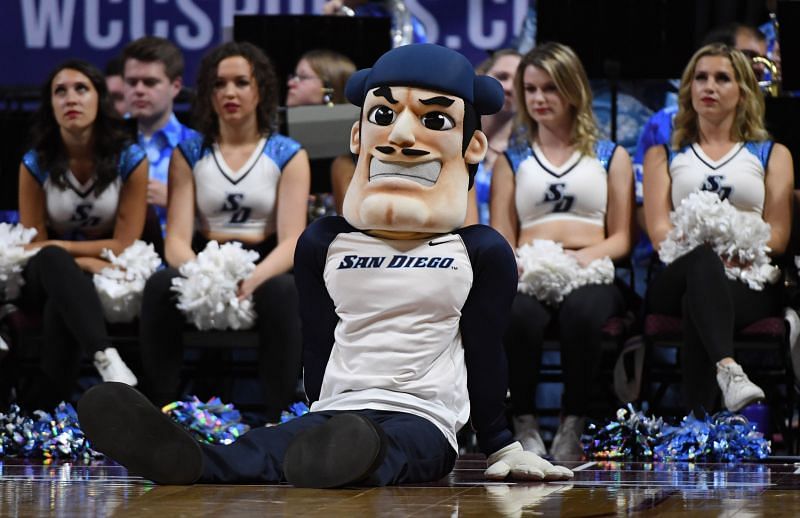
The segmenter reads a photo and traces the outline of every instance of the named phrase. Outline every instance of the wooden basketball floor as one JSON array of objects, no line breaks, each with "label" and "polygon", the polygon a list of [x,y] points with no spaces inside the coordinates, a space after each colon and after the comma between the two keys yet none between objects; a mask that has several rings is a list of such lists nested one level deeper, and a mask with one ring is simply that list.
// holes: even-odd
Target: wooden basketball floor
[{"label": "wooden basketball floor", "polygon": [[86,464],[55,463],[48,465],[38,462],[10,459],[0,462],[0,516],[28,517],[45,516],[113,516],[118,517],[161,516],[353,516],[483,517],[488,516],[590,516],[643,515],[709,517],[800,516],[800,462],[800,458],[776,458],[763,463],[718,464],[593,462],[564,464],[576,470],[575,480],[565,483],[487,483],[481,479],[485,461],[477,455],[459,459],[453,474],[436,484],[379,488],[362,488],[327,490],[300,489],[285,485],[229,485],[159,486],[127,473],[124,468],[109,461]]}]

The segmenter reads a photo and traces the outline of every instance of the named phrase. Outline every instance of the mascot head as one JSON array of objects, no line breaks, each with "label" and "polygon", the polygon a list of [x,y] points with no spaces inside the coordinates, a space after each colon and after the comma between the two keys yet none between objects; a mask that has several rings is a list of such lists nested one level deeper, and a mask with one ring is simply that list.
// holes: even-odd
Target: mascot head
[{"label": "mascot head", "polygon": [[449,232],[461,226],[466,216],[467,198],[479,162],[484,158],[488,145],[486,137],[480,130],[480,116],[497,112],[504,102],[502,86],[489,76],[476,76],[470,62],[458,52],[434,44],[415,44],[396,48],[381,56],[373,67],[356,72],[347,83],[346,94],[349,101],[362,108],[360,120],[352,126],[350,142],[351,151],[358,156],[355,172],[345,197],[343,211],[345,219],[356,228],[405,235]]}]

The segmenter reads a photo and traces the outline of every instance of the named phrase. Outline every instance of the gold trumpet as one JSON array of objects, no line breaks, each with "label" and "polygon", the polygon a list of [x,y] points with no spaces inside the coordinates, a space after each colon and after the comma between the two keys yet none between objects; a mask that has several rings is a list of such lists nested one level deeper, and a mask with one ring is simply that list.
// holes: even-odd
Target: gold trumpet
[{"label": "gold trumpet", "polygon": [[[760,78],[758,85],[764,93],[772,97],[777,97],[781,95],[781,72],[777,63],[768,57],[762,56],[751,56],[752,64],[759,64],[764,66],[769,72],[769,79]],[[780,28],[776,14],[773,9],[769,14],[770,22],[773,26],[774,30],[774,36],[777,43],[779,38]]]},{"label": "gold trumpet", "polygon": [[779,71],[777,64],[768,58],[763,56],[753,56],[750,61],[754,64],[759,64],[764,66],[769,72],[769,79],[761,79],[757,82],[759,86],[764,93],[772,97],[778,97],[781,93],[781,83]]}]

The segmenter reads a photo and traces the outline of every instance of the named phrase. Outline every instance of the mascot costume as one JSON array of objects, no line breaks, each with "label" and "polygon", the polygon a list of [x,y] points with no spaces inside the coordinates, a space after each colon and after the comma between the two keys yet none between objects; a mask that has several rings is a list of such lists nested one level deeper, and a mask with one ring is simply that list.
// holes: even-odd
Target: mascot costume
[{"label": "mascot costume", "polygon": [[363,109],[351,132],[351,151],[359,157],[344,203],[344,217],[323,218],[310,226],[298,240],[294,266],[303,323],[305,389],[312,404],[310,413],[275,427],[254,429],[230,445],[200,444],[138,392],[125,384],[106,383],[90,388],[79,402],[79,420],[93,447],[146,478],[162,484],[288,482],[296,486],[320,488],[429,482],[439,480],[452,470],[458,452],[456,433],[471,418],[480,448],[488,457],[487,479],[562,480],[573,477],[569,469],[553,465],[513,441],[504,411],[508,370],[501,340],[517,285],[516,261],[505,239],[487,226],[462,227],[475,169],[487,150],[487,139],[480,129],[480,115],[496,112],[504,102],[501,87],[492,77],[476,76],[469,61],[457,52],[430,43],[395,48],[382,56],[371,69],[359,70],[347,83],[347,99]]}]

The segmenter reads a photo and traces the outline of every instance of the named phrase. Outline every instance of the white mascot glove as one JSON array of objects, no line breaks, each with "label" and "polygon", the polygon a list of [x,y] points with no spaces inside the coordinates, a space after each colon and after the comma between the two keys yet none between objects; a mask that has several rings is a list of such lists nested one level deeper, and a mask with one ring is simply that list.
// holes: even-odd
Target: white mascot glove
[{"label": "white mascot glove", "polygon": [[485,477],[491,480],[504,480],[509,474],[513,480],[532,480],[536,481],[543,480],[567,480],[572,479],[574,475],[572,471],[562,466],[556,466],[532,452],[523,450],[521,444],[517,441],[491,454],[487,460],[488,467],[484,473]]}]

